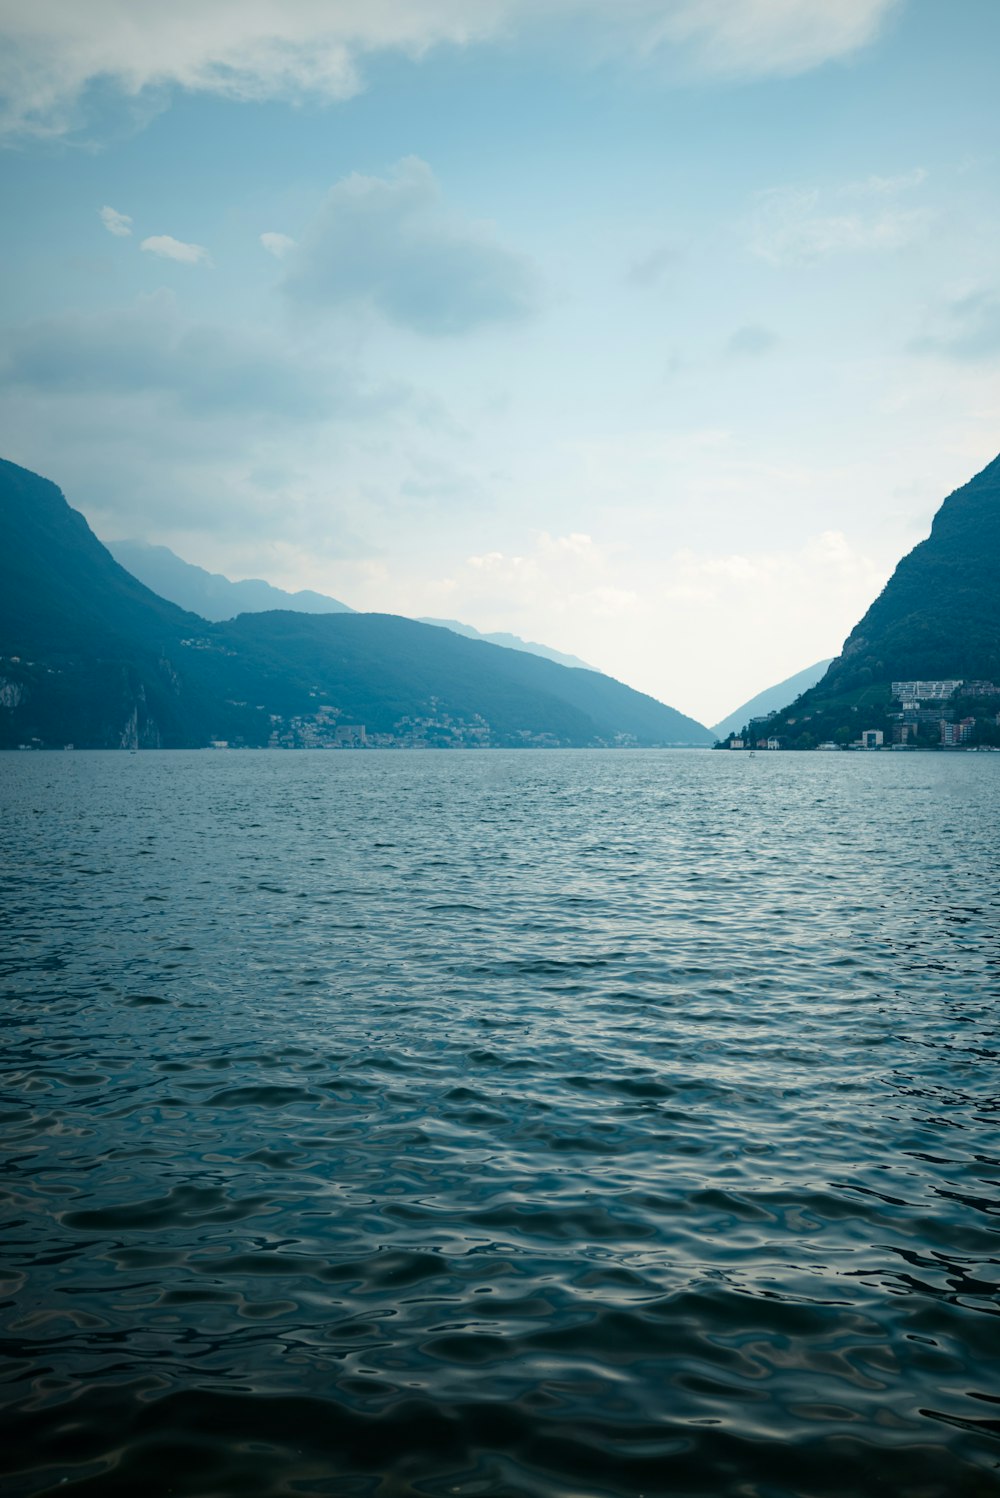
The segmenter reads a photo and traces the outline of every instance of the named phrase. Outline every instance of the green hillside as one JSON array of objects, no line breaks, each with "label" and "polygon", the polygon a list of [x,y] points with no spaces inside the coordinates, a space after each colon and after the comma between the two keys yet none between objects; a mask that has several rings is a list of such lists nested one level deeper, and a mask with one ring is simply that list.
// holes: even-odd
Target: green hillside
[{"label": "green hillside", "polygon": [[433,700],[435,717],[469,720],[481,716],[504,742],[516,742],[525,734],[549,734],[566,743],[610,742],[623,735],[643,744],[681,743],[702,745],[712,742],[707,729],[672,709],[599,673],[567,668],[527,653],[510,650],[397,616],[367,614],[316,616],[274,612],[243,616],[218,630],[218,636],[242,654],[252,651],[252,659],[267,659],[277,674],[293,676],[305,670],[311,682],[327,691],[353,718],[378,732],[389,732],[404,715],[425,714]]},{"label": "green hillside", "polygon": [[[935,516],[930,535],[901,560],[884,589],[854,629],[820,681],[767,723],[767,732],[779,738],[783,747],[810,748],[823,741],[848,742],[864,727],[890,732],[891,686],[892,681],[952,679],[1000,683],[1000,456],[973,479],[948,497]],[[991,743],[991,732],[979,736]]]}]

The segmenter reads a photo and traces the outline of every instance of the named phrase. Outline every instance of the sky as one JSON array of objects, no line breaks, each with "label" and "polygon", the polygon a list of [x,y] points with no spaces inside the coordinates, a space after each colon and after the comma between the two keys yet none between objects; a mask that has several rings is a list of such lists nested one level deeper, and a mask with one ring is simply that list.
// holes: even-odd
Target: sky
[{"label": "sky", "polygon": [[904,553],[925,536],[939,502],[1000,452],[1000,119],[995,84],[1000,8],[991,0],[227,0],[0,0],[0,189],[4,206],[0,320],[0,454],[54,479],[102,538],[156,541],[210,570],[327,592],[360,609],[457,619],[562,649],[710,724],[758,691],[837,650]]}]

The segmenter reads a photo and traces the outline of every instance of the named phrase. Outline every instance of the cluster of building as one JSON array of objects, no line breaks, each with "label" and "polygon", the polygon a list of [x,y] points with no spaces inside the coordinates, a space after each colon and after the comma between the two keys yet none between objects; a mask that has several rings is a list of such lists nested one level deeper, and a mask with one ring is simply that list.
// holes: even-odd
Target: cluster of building
[{"label": "cluster of building", "polygon": [[[1000,686],[990,681],[971,681],[958,679],[895,681],[891,683],[891,705],[881,727],[866,728],[849,743],[845,731],[837,735],[846,742],[827,741],[815,745],[817,749],[827,751],[923,747],[960,748],[985,735],[976,732],[980,724],[993,729],[1000,726]],[[772,713],[766,717],[751,720],[743,736],[731,738],[729,748],[736,750],[780,750],[784,744],[773,732],[770,721],[779,715]],[[969,711],[970,699],[981,699],[983,711],[979,717]]]},{"label": "cluster of building", "polygon": [[[310,694],[318,699],[316,712],[287,716],[269,713],[270,730],[266,747],[274,749],[356,750],[372,748],[485,747],[490,743],[491,731],[489,723],[477,714],[471,721],[456,719],[441,710],[437,700],[431,699],[429,715],[418,718],[405,716],[395,723],[391,732],[370,731],[365,724],[344,721],[343,710],[321,699],[318,689]],[[240,748],[243,744],[216,737],[209,746],[216,749]],[[246,703],[232,702],[233,707],[247,707]]]},{"label": "cluster of building", "polygon": [[[959,719],[952,704],[959,695],[963,701],[970,699],[992,699],[1000,696],[1000,687],[989,681],[968,681],[960,679],[894,681],[890,687],[895,710],[890,713],[893,746],[908,746],[935,734],[939,745],[946,748],[962,747],[971,741],[979,719],[969,712]],[[994,713],[993,722],[1000,724],[1000,713]]]},{"label": "cluster of building", "polygon": [[336,749],[365,747],[367,742],[365,725],[341,722],[342,712],[328,703],[321,703],[314,714],[293,716],[287,719],[277,714],[269,714],[271,729],[268,742],[269,748],[329,748]]},{"label": "cluster of building", "polygon": [[[404,716],[394,724],[391,732],[370,731],[365,724],[343,721],[342,711],[328,704],[321,704],[314,714],[285,717],[272,714],[268,744],[269,748],[351,750],[373,748],[488,747],[491,740],[491,725],[478,713],[471,720],[455,719],[432,701],[428,715],[421,717]],[[230,747],[218,741],[215,747]]]},{"label": "cluster of building", "polygon": [[[781,749],[781,741],[776,737],[772,736],[754,737],[754,729],[756,724],[768,721],[764,720],[751,720],[746,737],[733,737],[729,742],[729,748],[733,750],[756,749],[775,751]],[[771,718],[777,714],[770,714]]]}]

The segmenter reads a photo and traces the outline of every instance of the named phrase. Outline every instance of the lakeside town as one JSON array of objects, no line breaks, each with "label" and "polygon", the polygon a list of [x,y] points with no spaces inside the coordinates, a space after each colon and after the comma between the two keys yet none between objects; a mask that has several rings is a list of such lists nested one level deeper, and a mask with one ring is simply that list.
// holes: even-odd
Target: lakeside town
[{"label": "lakeside town", "polygon": [[[831,716],[844,719],[845,709],[794,716],[775,712],[751,720],[741,734],[731,734],[723,746],[735,751],[775,751],[791,748],[809,748],[823,751],[932,750],[1000,750],[1000,686],[991,681],[953,679],[892,681],[889,701],[852,704],[847,711],[867,724],[858,731],[842,723],[827,737],[820,739],[805,725],[828,727]],[[785,726],[800,729],[798,738],[773,731],[778,720]]]}]

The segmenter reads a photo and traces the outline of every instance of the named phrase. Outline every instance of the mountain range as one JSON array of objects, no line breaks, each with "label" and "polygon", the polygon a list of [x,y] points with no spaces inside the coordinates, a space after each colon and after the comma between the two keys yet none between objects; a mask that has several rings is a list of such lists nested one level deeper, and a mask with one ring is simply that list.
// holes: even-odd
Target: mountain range
[{"label": "mountain range", "polygon": [[390,745],[710,745],[713,737],[705,727],[675,710],[608,677],[392,615],[276,611],[243,614],[227,622],[211,621],[157,595],[117,562],[53,483],[0,459],[0,746],[195,747],[214,742],[252,746],[375,743]]},{"label": "mountain range", "polygon": [[[308,590],[289,592],[260,579],[232,580],[183,559],[167,547],[125,538],[104,543],[116,560],[151,590],[181,607],[215,623],[230,619],[244,612],[262,612],[280,609],[319,614],[357,612],[348,605],[328,595]],[[419,622],[452,630],[457,634],[533,654],[566,666],[588,670],[593,669],[581,659],[506,632],[485,633],[459,621],[422,617]]]},{"label": "mountain range", "polygon": [[[352,607],[330,596],[308,590],[289,592],[260,579],[233,580],[186,561],[165,546],[134,540],[112,540],[104,543],[116,560],[151,590],[187,610],[215,622],[232,619],[240,613],[285,610],[307,613],[357,612]],[[711,728],[719,740],[738,730],[750,720],[780,709],[820,679],[831,662],[829,657],[754,696]],[[418,622],[451,630],[456,634],[542,657],[568,667],[590,671],[594,669],[580,658],[507,632],[483,632],[461,621],[421,616]]]}]

